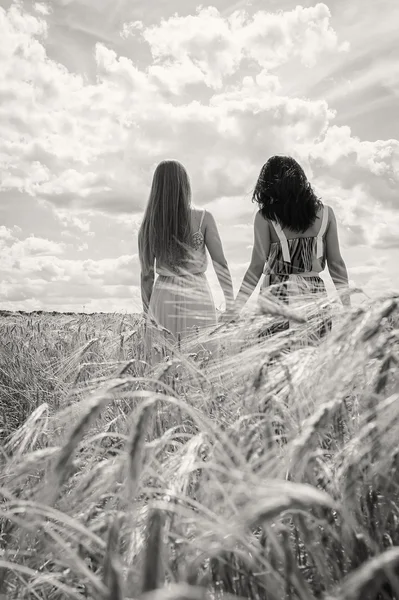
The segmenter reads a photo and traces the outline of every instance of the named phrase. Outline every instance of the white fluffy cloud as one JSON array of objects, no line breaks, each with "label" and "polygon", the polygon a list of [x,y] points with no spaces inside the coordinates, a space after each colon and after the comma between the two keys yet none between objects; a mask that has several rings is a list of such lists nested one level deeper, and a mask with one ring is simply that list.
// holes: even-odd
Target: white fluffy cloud
[{"label": "white fluffy cloud", "polygon": [[0,233],[1,267],[2,277],[1,288],[3,308],[14,307],[44,309],[50,297],[52,305],[61,305],[66,303],[80,307],[84,304],[88,306],[102,306],[108,298],[108,308],[119,307],[121,299],[134,298],[139,280],[137,255],[125,255],[115,258],[74,260],[67,258],[65,245],[56,243],[50,240],[31,237],[19,239],[20,233],[1,226]]},{"label": "white fluffy cloud", "polygon": [[186,82],[191,83],[199,82],[202,74],[202,81],[208,86],[220,89],[225,78],[235,74],[244,60],[252,61],[264,68],[271,69],[285,63],[292,58],[297,57],[307,66],[312,66],[322,52],[341,51],[348,50],[348,44],[339,43],[335,32],[330,25],[330,12],[326,4],[320,3],[315,6],[306,8],[298,6],[293,10],[274,14],[266,11],[259,11],[250,17],[245,11],[237,11],[227,18],[222,16],[215,7],[200,8],[196,15],[174,16],[146,29],[136,23],[132,26],[126,25],[123,30],[125,35],[131,29],[136,36],[138,28],[150,46],[156,65],[151,72],[156,75],[156,69],[171,69],[172,90],[178,92],[178,67],[185,67]]},{"label": "white fluffy cloud", "polygon": [[308,149],[311,158],[319,158],[327,165],[331,167],[340,159],[343,158],[349,159],[352,154],[355,159],[355,164],[371,172],[372,174],[385,177],[393,182],[399,181],[399,140],[394,139],[386,140],[378,140],[374,142],[366,141],[362,141],[351,134],[350,127],[331,125],[326,132],[323,140]]},{"label": "white fluffy cloud", "polygon": [[35,2],[33,5],[34,10],[38,13],[42,15],[49,15],[51,11],[50,6],[47,4],[40,2]]},{"label": "white fluffy cloud", "polygon": [[[3,87],[11,91],[2,108],[4,118],[0,145],[3,170],[2,186],[6,189],[17,189],[49,200],[62,210],[84,208],[116,213],[138,211],[144,204],[153,167],[164,156],[177,156],[189,167],[200,200],[245,193],[253,184],[261,164],[271,152],[318,155],[331,162],[357,149],[359,165],[385,176],[389,157],[386,149],[354,139],[347,133],[329,125],[335,114],[323,101],[281,95],[279,78],[268,69],[296,57],[305,62],[323,51],[339,51],[344,48],[330,25],[330,12],[325,4],[274,14],[259,11],[250,17],[242,11],[225,18],[214,8],[200,9],[196,15],[174,16],[146,29],[135,23],[134,31],[149,42],[156,63],[143,70],[100,43],[96,44],[97,84],[89,84],[47,57],[44,45],[47,28],[45,20],[28,14],[14,6],[7,13],[1,8],[1,26],[7,42],[6,68],[1,70]],[[219,78],[217,85],[238,69],[243,59],[250,59],[259,65],[252,76],[246,76],[206,99],[193,101],[189,97],[178,103],[167,101],[164,94],[168,82],[177,89],[191,82],[201,82],[201,76]],[[7,128],[5,117],[16,120],[17,128]],[[315,147],[315,141],[326,132],[324,140]],[[31,111],[27,103],[35,101]]]},{"label": "white fluffy cloud", "polygon": [[[142,71],[128,58],[120,56],[103,44],[96,43],[97,84],[90,84],[46,56],[45,41],[48,30],[43,10],[39,9],[40,16],[32,16],[14,5],[7,12],[0,8],[0,27],[5,50],[0,57],[0,88],[4,95],[0,116],[1,122],[0,162],[3,189],[15,189],[46,198],[61,208],[82,206],[115,213],[139,210],[146,196],[151,171],[156,161],[168,154],[186,152],[189,164],[197,162],[212,148],[223,156],[230,142],[228,133],[234,131],[249,138],[252,128],[290,125],[294,137],[301,136],[301,128],[320,128],[319,120],[328,118],[328,111],[322,102],[320,115],[318,106],[305,100],[271,99],[279,84],[277,77],[261,69],[254,80],[247,78],[244,86],[247,96],[244,109],[237,110],[239,90],[213,97],[209,103],[189,100],[182,104],[166,102],[164,94],[172,87],[176,92],[189,83],[207,82],[207,78],[224,77],[234,72],[246,55],[265,67],[264,55],[274,55],[284,62],[300,48],[302,52],[315,31],[327,40],[323,48],[337,49],[336,37],[329,24],[329,11],[325,5],[319,4],[311,9],[298,9],[277,16],[259,12],[251,18],[241,12],[224,19],[215,8],[202,9],[194,16],[171,18],[139,32],[150,44],[157,62]],[[239,154],[217,164],[216,156],[202,162],[210,169],[197,177],[207,183],[203,193],[220,193],[218,181],[236,191],[247,182],[245,177],[232,181],[232,164],[241,160]],[[248,99],[251,93],[258,96],[252,104]],[[190,143],[194,138],[197,148],[190,150]],[[308,124],[311,114],[315,125]],[[245,158],[240,167],[245,170]]]},{"label": "white fluffy cloud", "polygon": [[[0,56],[0,93],[2,100],[0,111],[0,169],[3,189],[16,189],[34,196],[49,197],[55,204],[72,206],[81,204],[81,199],[86,199],[86,205],[96,206],[97,196],[100,207],[108,202],[111,210],[114,201],[118,211],[125,202],[126,208],[136,208],[126,189],[127,174],[123,172],[123,153],[127,134],[121,110],[116,114],[112,109],[112,105],[121,106],[120,96],[124,97],[124,91],[110,81],[108,86],[104,84],[90,85],[84,82],[82,77],[71,73],[60,64],[48,59],[44,45],[47,28],[45,20],[29,15],[14,5],[7,12],[0,8],[0,30],[2,41]],[[132,193],[134,182],[133,176],[129,192]]]}]

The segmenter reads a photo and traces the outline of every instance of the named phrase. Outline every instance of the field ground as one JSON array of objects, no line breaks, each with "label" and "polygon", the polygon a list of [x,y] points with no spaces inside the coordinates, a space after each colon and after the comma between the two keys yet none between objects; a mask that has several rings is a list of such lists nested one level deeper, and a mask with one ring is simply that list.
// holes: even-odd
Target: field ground
[{"label": "field ground", "polygon": [[104,599],[167,598],[175,600],[236,597],[267,600],[399,599],[399,298],[391,296],[335,317],[333,332],[321,343],[308,344],[311,324],[302,324],[271,337],[257,337],[269,308],[259,307],[236,325],[222,326],[216,333],[223,348],[218,362],[185,346],[175,357],[151,368],[145,363],[142,320],[132,315],[30,315],[1,313],[0,319],[0,426],[1,444],[0,599]]}]

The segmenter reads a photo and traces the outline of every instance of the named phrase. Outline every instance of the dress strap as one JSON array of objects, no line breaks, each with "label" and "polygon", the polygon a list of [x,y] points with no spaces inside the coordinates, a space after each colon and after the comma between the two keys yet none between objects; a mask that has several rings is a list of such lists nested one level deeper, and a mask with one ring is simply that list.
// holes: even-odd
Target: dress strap
[{"label": "dress strap", "polygon": [[326,231],[328,220],[328,209],[325,205],[323,209],[322,221],[319,232],[317,236],[317,240],[316,253],[317,258],[320,259],[323,257],[323,237]]},{"label": "dress strap", "polygon": [[276,222],[273,221],[272,223],[281,244],[282,251],[284,263],[285,262],[291,263],[291,260],[289,248],[287,239],[282,229],[280,224],[276,221]]},{"label": "dress strap", "polygon": [[200,222],[198,231],[200,231],[202,226],[206,211],[206,208],[205,210],[204,208],[202,213]]}]

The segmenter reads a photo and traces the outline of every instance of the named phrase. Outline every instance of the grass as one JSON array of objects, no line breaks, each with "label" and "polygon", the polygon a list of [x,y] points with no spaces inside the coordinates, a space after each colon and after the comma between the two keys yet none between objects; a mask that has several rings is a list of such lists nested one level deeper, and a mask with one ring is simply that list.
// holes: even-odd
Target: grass
[{"label": "grass", "polygon": [[258,337],[259,331],[280,315],[266,300],[235,325],[223,325],[211,336],[218,337],[223,348],[218,362],[195,350],[191,341],[183,342],[178,353],[151,369],[145,362],[142,321],[134,315],[0,315],[1,345],[0,352],[0,598],[15,599],[195,599],[236,597],[267,600],[306,600],[399,599],[399,379],[398,375],[399,299],[392,295],[335,317],[333,332],[321,343],[313,343],[314,317],[274,336]]}]

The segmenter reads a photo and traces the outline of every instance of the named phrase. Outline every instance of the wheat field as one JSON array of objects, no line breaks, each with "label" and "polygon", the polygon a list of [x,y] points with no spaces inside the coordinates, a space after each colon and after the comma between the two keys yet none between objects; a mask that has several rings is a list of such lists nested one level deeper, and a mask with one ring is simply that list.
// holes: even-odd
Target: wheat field
[{"label": "wheat field", "polygon": [[237,323],[218,327],[211,335],[218,336],[222,349],[217,362],[204,353],[190,351],[189,342],[152,368],[145,361],[142,318],[132,315],[69,315],[3,314],[0,318],[0,426],[1,452],[0,599],[88,599],[125,600],[137,598],[183,600],[238,598],[274,600],[371,600],[399,598],[399,297],[392,294],[336,315],[332,332],[322,342],[312,342],[309,320],[276,335],[259,337],[260,327],[278,317],[275,310],[261,303]]}]

